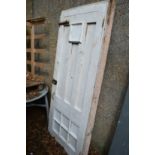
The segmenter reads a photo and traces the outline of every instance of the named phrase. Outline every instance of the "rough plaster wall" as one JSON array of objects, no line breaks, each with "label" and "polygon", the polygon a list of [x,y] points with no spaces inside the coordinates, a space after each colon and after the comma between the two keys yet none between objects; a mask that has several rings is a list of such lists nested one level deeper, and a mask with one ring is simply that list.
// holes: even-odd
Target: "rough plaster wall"
[{"label": "rough plaster wall", "polygon": [[[128,0],[117,0],[116,12],[115,16],[110,45],[105,73],[105,76],[103,81],[102,88],[100,96],[99,103],[96,115],[96,119],[92,139],[92,144],[94,145],[102,152],[106,153],[109,147],[117,121],[123,98],[125,93],[126,87],[128,84]],[[27,15],[33,17],[40,17],[44,16],[48,18],[47,21],[47,28],[49,41],[48,50],[49,50],[48,55],[50,59],[49,76],[46,76],[47,83],[51,86],[52,75],[53,75],[55,57],[58,31],[58,25],[60,14],[62,10],[77,6],[94,2],[101,1],[99,0],[43,0],[45,1],[39,0],[32,0],[33,3],[30,4],[31,0],[27,0]],[[32,10],[33,7],[33,12]]]},{"label": "rough plaster wall", "polygon": [[26,0],[26,19],[28,19],[32,17],[32,0]]},{"label": "rough plaster wall", "polygon": [[128,83],[128,61],[129,57],[128,52],[129,49],[128,44],[128,33],[129,15],[128,0],[118,0],[117,2],[115,16],[114,20],[112,33],[110,45],[107,61],[104,79],[102,83],[101,93],[100,95],[98,107],[96,115],[96,118],[92,136],[92,142],[103,154],[107,154],[115,128],[116,128],[117,120],[121,109],[122,103],[124,96]]}]

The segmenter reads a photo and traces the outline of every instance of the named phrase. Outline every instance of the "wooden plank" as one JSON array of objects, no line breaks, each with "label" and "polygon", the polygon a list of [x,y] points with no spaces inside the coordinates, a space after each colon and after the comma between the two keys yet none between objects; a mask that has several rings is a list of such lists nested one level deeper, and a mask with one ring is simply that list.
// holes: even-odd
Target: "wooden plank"
[{"label": "wooden plank", "polygon": [[88,154],[90,142],[91,140],[92,132],[94,125],[95,117],[98,103],[99,99],[100,92],[103,79],[105,67],[106,63],[107,55],[109,47],[110,40],[112,27],[113,23],[114,16],[116,4],[115,5],[115,0],[109,0],[109,6],[107,19],[107,23],[105,36],[103,40],[102,47],[101,55],[97,73],[95,85],[93,93],[93,97],[92,101],[91,108],[89,115],[89,121],[88,121],[86,133],[85,138],[84,145],[82,153],[82,155],[84,155]]},{"label": "wooden plank", "polygon": [[26,48],[26,52],[31,52],[31,48]]},{"label": "wooden plank", "polygon": [[35,62],[35,66],[36,66],[40,68],[44,68],[47,64],[42,62]]},{"label": "wooden plank", "polygon": [[32,38],[31,37],[30,35],[26,35],[26,37],[27,40]]},{"label": "wooden plank", "polygon": [[[47,50],[45,49],[34,49],[34,53],[45,54],[46,54]],[[26,51],[27,52],[31,52],[31,48],[27,48]]]},{"label": "wooden plank", "polygon": [[34,25],[32,25],[31,32],[31,72],[33,76],[35,73],[35,67],[34,64],[35,66],[35,61],[34,48],[35,48],[34,45],[34,38],[35,36]]},{"label": "wooden plank", "polygon": [[38,53],[44,53],[48,51],[45,49],[35,49],[35,52]]},{"label": "wooden plank", "polygon": [[37,34],[36,36],[35,34],[35,39],[42,39],[46,37],[46,35],[44,34]]},{"label": "wooden plank", "polygon": [[26,22],[26,26],[32,27],[31,26],[33,25],[29,22]]},{"label": "wooden plank", "polygon": [[30,65],[31,65],[31,61],[29,60],[27,60],[26,63]]},{"label": "wooden plank", "polygon": [[[44,39],[46,36],[46,34],[36,34],[34,37],[34,39]],[[31,39],[31,37],[32,36],[28,35],[27,34],[26,39]]]},{"label": "wooden plank", "polygon": [[44,24],[46,20],[46,18],[44,17],[41,17],[37,18],[32,18],[27,20],[27,22],[29,22],[33,24]]},{"label": "wooden plank", "polygon": [[[49,65],[49,64],[42,62],[36,62],[36,60],[34,65],[38,67],[43,68],[48,65]],[[27,60],[26,63],[30,65],[32,65],[32,62],[29,60]]]},{"label": "wooden plank", "polygon": [[[26,81],[26,88],[27,88],[39,85],[40,84],[44,84],[44,82],[40,82],[30,81]],[[44,78],[43,75],[42,78]],[[38,75],[37,74],[37,76],[38,76]]]}]

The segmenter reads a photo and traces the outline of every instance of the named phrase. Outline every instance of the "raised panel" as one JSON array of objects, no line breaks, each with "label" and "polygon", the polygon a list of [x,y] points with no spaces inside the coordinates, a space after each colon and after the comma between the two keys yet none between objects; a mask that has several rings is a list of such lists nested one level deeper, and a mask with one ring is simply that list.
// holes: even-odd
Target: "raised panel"
[{"label": "raised panel", "polygon": [[69,145],[71,148],[72,149],[74,150],[72,151],[76,151],[77,143],[77,139],[76,139],[71,135],[69,135]]},{"label": "raised panel", "polygon": [[88,76],[88,72],[90,68],[91,59],[93,50],[93,41],[95,30],[95,24],[88,24],[86,28],[86,32],[85,49],[84,47],[83,52],[80,53],[78,58],[80,61],[80,68],[77,69],[80,69],[76,72],[81,74],[77,74],[76,79],[74,85],[76,86],[72,87],[75,89],[72,92],[72,100],[73,98],[75,102],[75,106],[80,112],[83,106],[85,92]]},{"label": "raised panel", "polygon": [[58,122],[60,123],[61,121],[61,115],[60,111],[59,111],[55,109],[54,114],[54,119]]},{"label": "raised panel", "polygon": [[57,65],[59,65],[60,66],[57,79],[58,83],[57,84],[57,88],[56,93],[57,95],[62,97],[63,99],[64,95],[65,91],[64,92],[65,88],[66,74],[67,74],[66,70],[68,70],[69,66],[70,53],[69,52],[71,48],[71,44],[68,41],[69,31],[69,27],[67,26],[65,26],[60,28],[62,29],[61,35],[62,33],[61,49],[59,50],[63,50],[63,51],[59,57],[60,58],[56,60]]},{"label": "raised panel", "polygon": [[82,40],[83,30],[84,32],[83,28],[83,24],[81,23],[72,23],[70,26],[70,27],[69,42],[72,43],[81,43]]},{"label": "raised panel", "polygon": [[66,142],[67,141],[67,137],[68,133],[67,130],[62,127],[61,127],[60,131],[60,135],[62,139]]},{"label": "raised panel", "polygon": [[62,122],[61,122],[65,129],[66,128],[68,131],[69,127],[69,123],[70,121],[66,116],[62,115]]},{"label": "raised panel", "polygon": [[55,121],[52,123],[54,123],[53,127],[54,131],[58,134],[60,129],[60,125],[57,121],[53,120]]},{"label": "raised panel", "polygon": [[77,138],[78,132],[79,127],[72,122],[71,125],[70,129],[70,133],[73,137]]},{"label": "raised panel", "polygon": [[69,60],[68,69],[65,71],[67,72],[65,84],[65,90],[64,90],[65,92],[64,99],[70,103],[70,104],[74,104],[71,102],[71,95],[72,91],[73,81],[76,75],[75,74],[75,70],[77,63],[77,56],[79,49],[79,45],[73,44],[72,45],[70,52],[69,50],[70,54],[70,58]]}]

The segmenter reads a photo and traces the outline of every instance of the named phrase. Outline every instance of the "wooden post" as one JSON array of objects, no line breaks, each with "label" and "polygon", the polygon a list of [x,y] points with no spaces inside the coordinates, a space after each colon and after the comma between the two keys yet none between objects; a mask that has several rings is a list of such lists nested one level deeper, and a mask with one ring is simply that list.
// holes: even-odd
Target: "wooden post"
[{"label": "wooden post", "polygon": [[34,43],[35,45],[34,35],[35,31],[34,33],[34,25],[32,25],[31,32],[31,72],[34,77],[35,75],[35,50]]}]

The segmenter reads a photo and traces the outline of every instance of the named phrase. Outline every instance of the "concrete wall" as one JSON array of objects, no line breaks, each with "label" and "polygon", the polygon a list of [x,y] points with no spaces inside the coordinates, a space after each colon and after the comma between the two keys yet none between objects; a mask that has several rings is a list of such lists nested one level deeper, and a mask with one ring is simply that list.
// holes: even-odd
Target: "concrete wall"
[{"label": "concrete wall", "polygon": [[128,4],[128,0],[119,0],[121,1],[117,1],[117,3],[114,21],[109,51],[107,61],[105,72],[104,80],[103,80],[99,103],[97,111],[95,124],[93,132],[92,143],[96,146],[98,146],[99,150],[103,152],[106,154],[109,148],[110,143],[111,145],[111,140],[115,130],[120,111],[123,101],[127,85],[128,85],[128,72],[129,74],[128,63],[129,56],[128,49],[129,51],[128,42],[128,27],[129,21]]},{"label": "concrete wall", "polygon": [[26,19],[28,19],[32,17],[32,0],[26,0]]},{"label": "concrete wall", "polygon": [[[119,115],[127,85],[128,85],[128,71],[129,73],[128,64],[128,16],[129,18],[128,0],[117,0],[116,12],[114,20],[109,52],[106,66],[104,79],[102,84],[102,88],[100,96],[99,103],[96,115],[96,119],[91,144],[95,146],[101,153],[107,154],[115,129]],[[33,17],[40,17],[44,16],[48,18],[47,20],[48,42],[48,47],[49,63],[51,64],[49,67],[49,74],[46,78],[48,84],[51,86],[51,82],[53,73],[55,56],[56,52],[57,37],[58,31],[58,25],[60,14],[62,10],[81,5],[99,1],[100,0],[40,0],[27,0],[27,18]]]}]

